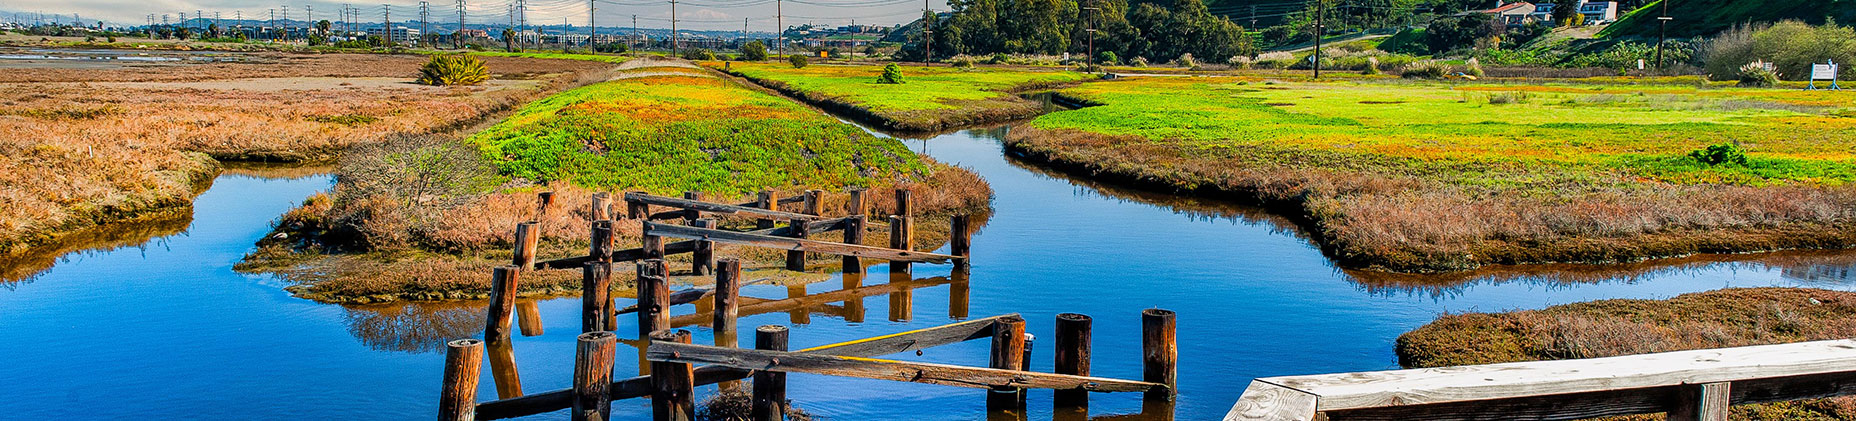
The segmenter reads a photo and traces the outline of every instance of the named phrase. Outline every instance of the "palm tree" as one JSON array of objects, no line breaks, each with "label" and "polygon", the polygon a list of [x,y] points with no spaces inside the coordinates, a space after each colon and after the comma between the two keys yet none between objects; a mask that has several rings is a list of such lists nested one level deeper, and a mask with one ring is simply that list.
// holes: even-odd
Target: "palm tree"
[{"label": "palm tree", "polygon": [[516,34],[514,30],[510,28],[505,28],[502,32],[502,37],[506,46],[506,51],[514,52],[515,50],[513,42]]},{"label": "palm tree", "polygon": [[326,37],[329,34],[332,23],[328,20],[324,19],[316,23],[316,27],[321,34]]}]

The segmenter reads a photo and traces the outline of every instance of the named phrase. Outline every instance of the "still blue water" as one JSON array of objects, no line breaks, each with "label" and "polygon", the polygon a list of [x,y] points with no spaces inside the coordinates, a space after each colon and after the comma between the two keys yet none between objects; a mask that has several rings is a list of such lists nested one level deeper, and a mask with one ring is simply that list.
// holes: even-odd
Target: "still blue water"
[{"label": "still blue water", "polygon": [[[1179,420],[1221,417],[1252,377],[1397,368],[1392,348],[1395,337],[1446,312],[1517,310],[1606,298],[1657,298],[1727,287],[1796,286],[1849,289],[1844,267],[1799,262],[1848,261],[1840,256],[1741,257],[1739,262],[1682,261],[1623,267],[1530,268],[1528,273],[1498,272],[1469,276],[1360,277],[1337,269],[1293,227],[1254,209],[1092,186],[1012,162],[1001,153],[997,130],[979,130],[906,141],[923,154],[979,172],[995,189],[994,214],[974,240],[966,313],[972,318],[1016,312],[1029,319],[1029,333],[1049,339],[1055,313],[1078,312],[1094,316],[1094,375],[1139,379],[1139,311],[1156,307],[1178,311],[1180,374]],[[283,417],[362,419],[429,419],[434,412],[444,340],[475,335],[482,327],[481,302],[348,307],[292,298],[272,276],[238,274],[230,269],[268,230],[268,223],[310,194],[329,188],[329,176],[274,180],[227,174],[198,200],[187,231],[149,240],[140,246],[78,253],[28,280],[0,284],[0,380],[12,386],[0,401],[0,419],[232,419]],[[981,419],[983,390],[794,374],[788,392],[796,406],[831,419]],[[846,321],[859,306],[837,303],[806,314],[778,313],[743,316],[744,345],[758,324],[788,324],[794,349],[948,323],[963,310],[951,306],[955,289],[945,284],[861,300],[862,322]],[[521,303],[535,308],[540,324],[514,337],[513,352],[523,390],[530,393],[567,387],[579,321],[577,297]],[[976,341],[895,358],[983,366],[989,345]],[[1138,413],[1138,395],[1095,394],[1094,414]],[[650,411],[647,401],[615,401],[615,419],[645,419]],[[621,344],[616,375],[637,374],[636,349]],[[783,286],[748,286],[744,295],[777,300],[793,292]],[[1049,418],[1050,392],[1031,392],[1032,419]],[[1035,342],[1032,369],[1050,371],[1049,340]],[[486,362],[479,397],[492,400],[498,391]],[[946,266],[917,265],[917,279],[950,275]],[[809,294],[834,290],[842,284],[835,277],[806,287]],[[620,317],[622,338],[636,331],[634,317]],[[884,283],[886,268],[878,265],[864,284]],[[698,344],[713,340],[707,328],[692,327]]]}]

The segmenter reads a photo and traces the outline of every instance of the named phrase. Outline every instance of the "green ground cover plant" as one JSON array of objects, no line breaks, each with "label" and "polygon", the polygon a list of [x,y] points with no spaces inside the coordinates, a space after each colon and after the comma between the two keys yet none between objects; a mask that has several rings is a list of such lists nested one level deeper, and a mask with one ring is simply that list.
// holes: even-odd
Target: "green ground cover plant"
[{"label": "green ground cover plant", "polygon": [[513,57],[543,59],[553,59],[570,60],[593,61],[617,64],[630,60],[629,56],[611,55],[603,55],[580,53],[572,53],[537,51],[506,52],[498,51],[475,51],[468,54],[474,56],[499,57]]},{"label": "green ground cover plant", "polygon": [[996,69],[899,66],[899,73],[907,73],[907,84],[885,84],[877,81],[884,72],[884,66],[866,65],[815,65],[802,68],[780,65],[749,63],[733,63],[726,71],[815,104],[838,110],[894,130],[931,131],[1031,117],[1041,111],[1041,105],[1014,95],[1017,91],[1075,83],[1090,78],[1089,74],[1060,71],[1027,71]]},{"label": "green ground cover plant", "polygon": [[1606,263],[1707,252],[1844,247],[1856,244],[1850,209],[1856,202],[1856,156],[1848,152],[1856,140],[1856,100],[1844,94],[1774,89],[1708,89],[1690,85],[1532,84],[1452,83],[1397,80],[1309,83],[1227,78],[1153,78],[1083,84],[1058,93],[1095,106],[1045,115],[1013,131],[1006,146],[1024,156],[1093,174],[1169,189],[1261,201],[1303,221],[1331,255],[1350,266],[1393,271],[1454,271],[1492,264],[1565,262]]}]

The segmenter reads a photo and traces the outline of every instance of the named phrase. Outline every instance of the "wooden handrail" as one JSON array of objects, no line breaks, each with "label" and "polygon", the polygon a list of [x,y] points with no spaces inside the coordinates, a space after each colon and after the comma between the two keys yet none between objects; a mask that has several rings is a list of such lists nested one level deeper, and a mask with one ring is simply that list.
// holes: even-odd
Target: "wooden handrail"
[{"label": "wooden handrail", "polygon": [[1318,413],[1332,420],[1379,419],[1573,419],[1661,412],[1687,414],[1693,419],[1712,419],[1701,414],[1724,414],[1726,405],[1780,401],[1856,394],[1856,340],[1823,341],[1672,352],[1614,357],[1369,372],[1260,378],[1253,381],[1224,419],[1228,421],[1273,420],[1314,420]]}]

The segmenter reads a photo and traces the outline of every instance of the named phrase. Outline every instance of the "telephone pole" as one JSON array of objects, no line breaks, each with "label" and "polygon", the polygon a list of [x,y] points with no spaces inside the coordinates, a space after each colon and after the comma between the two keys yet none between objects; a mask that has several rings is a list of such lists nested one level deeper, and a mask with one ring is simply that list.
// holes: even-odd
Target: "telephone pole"
[{"label": "telephone pole", "polygon": [[286,43],[289,41],[289,27],[290,29],[288,14],[288,6],[284,4],[281,8],[282,19],[281,24],[283,31],[283,38]]},{"label": "telephone pole", "polygon": [[679,48],[677,29],[676,0],[670,0],[671,10],[671,53],[672,57],[676,57],[679,53]]},{"label": "telephone pole", "polygon": [[632,15],[631,39],[628,46],[628,50],[637,49],[639,46],[637,20],[637,15]]},{"label": "telephone pole", "polygon": [[1658,17],[1659,23],[1659,40],[1656,51],[1656,67],[1661,68],[1664,66],[1663,55],[1664,44],[1666,43],[1666,31],[1667,23],[1673,18],[1669,16],[1668,5],[1671,0],[1661,0],[1662,10],[1661,16]]},{"label": "telephone pole", "polygon": [[1314,29],[1314,38],[1315,46],[1311,66],[1313,69],[1313,77],[1317,80],[1320,76],[1320,65],[1322,41],[1323,35],[1326,0],[1316,0],[1316,21]]},{"label": "telephone pole", "polygon": [[429,2],[422,0],[419,5],[420,9],[421,39],[418,45],[422,47],[430,47],[425,41],[430,36],[428,15],[429,11]]},{"label": "telephone pole", "polygon": [[387,4],[382,4],[383,16],[383,22],[385,26],[385,42],[390,45],[395,44],[393,26],[392,20],[390,18],[390,6]]},{"label": "telephone pole", "polygon": [[775,57],[783,55],[784,39],[783,10],[783,0],[776,0],[776,50]]},{"label": "telephone pole", "polygon": [[462,49],[462,41],[464,29],[466,28],[465,18],[466,14],[466,4],[465,0],[457,0],[459,23],[459,28],[454,37],[454,46],[457,48]]},{"label": "telephone pole", "polygon": [[594,0],[588,0],[588,10],[589,14],[588,18],[589,24],[589,37],[587,47],[590,53],[597,53],[596,42],[597,28],[595,19],[596,9]]},{"label": "telephone pole", "polygon": [[925,55],[923,61],[924,67],[927,67],[932,59],[932,44],[933,40],[932,33],[932,21],[934,17],[931,10],[929,0],[924,0],[923,33]]},{"label": "telephone pole", "polygon": [[1096,30],[1094,24],[1099,7],[1092,6],[1084,8],[1090,12],[1086,31],[1088,36],[1087,47],[1087,54],[1086,61],[1092,68],[1095,67],[1095,57],[1093,46],[1093,41],[1095,37]]}]

